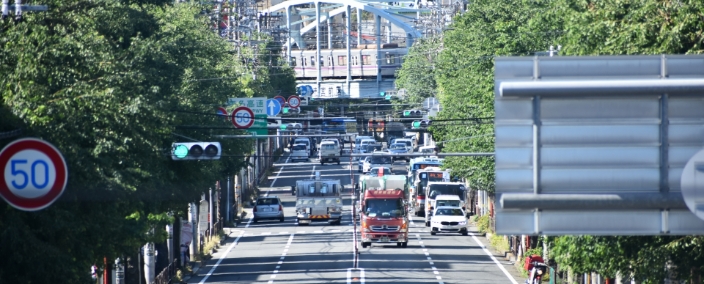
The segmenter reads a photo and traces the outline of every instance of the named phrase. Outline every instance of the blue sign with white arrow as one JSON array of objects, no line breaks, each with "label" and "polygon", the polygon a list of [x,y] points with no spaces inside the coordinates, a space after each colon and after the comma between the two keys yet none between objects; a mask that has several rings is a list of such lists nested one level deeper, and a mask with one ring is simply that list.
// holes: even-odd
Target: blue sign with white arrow
[{"label": "blue sign with white arrow", "polygon": [[281,110],[281,105],[277,99],[268,99],[266,102],[266,107],[267,115],[270,116],[275,116],[279,114]]}]

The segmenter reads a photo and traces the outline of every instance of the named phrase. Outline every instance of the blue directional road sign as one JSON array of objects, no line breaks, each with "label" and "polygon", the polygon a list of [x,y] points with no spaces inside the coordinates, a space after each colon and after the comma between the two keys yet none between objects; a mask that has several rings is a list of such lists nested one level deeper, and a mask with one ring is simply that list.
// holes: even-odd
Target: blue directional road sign
[{"label": "blue directional road sign", "polygon": [[313,88],[309,85],[298,86],[299,90],[299,92],[301,96],[308,96],[313,94]]},{"label": "blue directional road sign", "polygon": [[277,99],[268,99],[266,102],[266,111],[268,116],[275,116],[279,114],[281,110],[281,105]]},{"label": "blue directional road sign", "polygon": [[306,87],[307,86],[301,86],[299,87],[300,89],[300,94],[301,96],[305,96],[309,95],[308,90]]}]

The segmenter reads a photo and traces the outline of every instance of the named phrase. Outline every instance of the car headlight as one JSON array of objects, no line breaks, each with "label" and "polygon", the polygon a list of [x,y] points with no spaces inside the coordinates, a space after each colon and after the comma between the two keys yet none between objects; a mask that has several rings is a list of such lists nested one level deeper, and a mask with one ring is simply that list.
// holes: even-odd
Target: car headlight
[{"label": "car headlight", "polygon": [[457,224],[461,225],[465,225],[468,223],[465,221],[461,221]]}]

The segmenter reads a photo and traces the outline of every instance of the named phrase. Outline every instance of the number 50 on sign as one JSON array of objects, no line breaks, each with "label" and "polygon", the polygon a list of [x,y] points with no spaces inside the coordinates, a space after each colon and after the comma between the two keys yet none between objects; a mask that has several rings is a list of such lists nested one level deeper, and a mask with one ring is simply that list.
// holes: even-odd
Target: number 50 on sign
[{"label": "number 50 on sign", "polygon": [[4,171],[0,177],[0,196],[15,208],[26,211],[34,211],[49,207],[63,192],[67,183],[68,173],[65,160],[59,151],[51,144],[42,140],[31,138],[26,138],[12,142],[0,151],[0,167]]}]

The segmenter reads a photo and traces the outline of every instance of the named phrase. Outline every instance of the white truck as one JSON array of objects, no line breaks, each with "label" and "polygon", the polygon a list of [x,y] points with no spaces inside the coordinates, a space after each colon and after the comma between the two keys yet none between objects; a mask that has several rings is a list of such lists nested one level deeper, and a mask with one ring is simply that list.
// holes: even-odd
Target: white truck
[{"label": "white truck", "polygon": [[295,192],[297,197],[296,202],[296,213],[298,225],[308,225],[313,222],[327,222],[333,225],[340,225],[343,205],[341,195],[342,188],[340,180],[326,179],[320,179],[320,172],[316,172],[316,178],[312,180],[300,180],[296,182],[296,187]]}]

